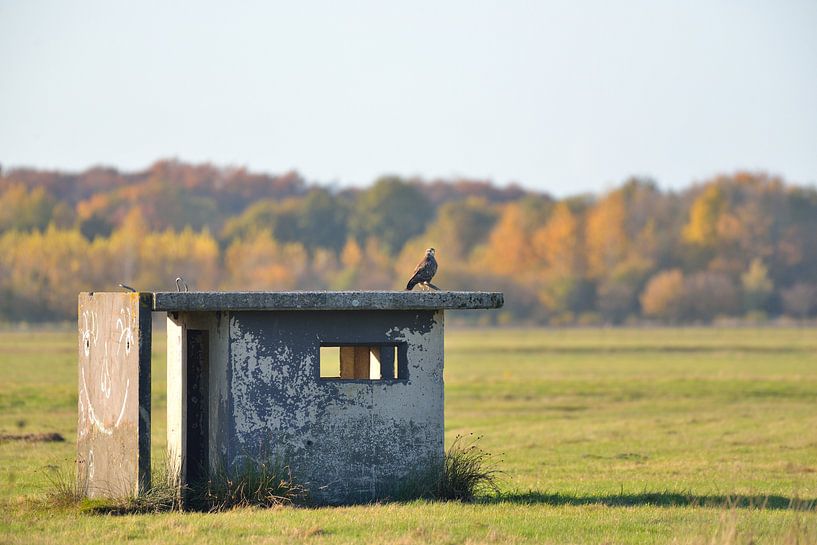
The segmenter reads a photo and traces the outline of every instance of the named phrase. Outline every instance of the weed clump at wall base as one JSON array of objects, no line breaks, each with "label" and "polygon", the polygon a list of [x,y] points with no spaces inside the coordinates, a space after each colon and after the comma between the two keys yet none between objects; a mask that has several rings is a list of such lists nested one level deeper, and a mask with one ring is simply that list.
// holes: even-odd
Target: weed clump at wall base
[{"label": "weed clump at wall base", "polygon": [[72,470],[66,471],[58,468],[45,474],[49,484],[45,495],[45,499],[48,505],[60,508],[65,508],[77,505],[85,498],[85,482],[77,477],[76,468],[72,466]]},{"label": "weed clump at wall base", "polygon": [[435,498],[445,500],[472,501],[479,493],[489,492],[497,493],[499,489],[497,480],[501,472],[497,467],[492,455],[481,449],[477,444],[479,437],[474,438],[469,441],[463,440],[463,436],[457,436],[445,456],[443,469],[435,488]]},{"label": "weed clump at wall base", "polygon": [[273,507],[282,505],[305,504],[308,499],[308,493],[305,487],[295,482],[287,465],[277,463],[257,462],[247,456],[241,465],[228,470],[222,466],[213,469],[207,482],[192,484],[187,494],[187,507],[196,510],[219,511],[240,507]]},{"label": "weed clump at wall base", "polygon": [[176,480],[166,464],[155,473],[150,485],[142,494],[120,497],[87,498],[87,482],[83,477],[77,478],[75,472],[62,473],[58,471],[50,480],[52,484],[46,494],[46,499],[49,504],[66,508],[75,508],[84,513],[120,515],[169,512],[182,510],[180,491]]},{"label": "weed clump at wall base", "polygon": [[305,504],[308,500],[307,488],[295,483],[287,466],[275,463],[256,462],[248,458],[241,465],[229,471],[222,467],[215,468],[207,481],[180,487],[174,472],[168,469],[167,464],[158,471],[147,490],[138,495],[118,498],[105,498],[91,499],[86,496],[86,484],[76,477],[76,472],[56,471],[49,475],[50,486],[46,492],[46,502],[50,507],[73,508],[85,513],[122,515],[179,511],[187,510],[216,512],[241,507],[272,507],[282,505]]},{"label": "weed clump at wall base", "polygon": [[458,435],[444,455],[442,463],[431,463],[431,467],[418,472],[401,482],[394,494],[394,499],[400,501],[415,499],[423,499],[470,502],[483,493],[499,493],[498,479],[501,473],[493,456],[476,445],[480,437],[467,437]]}]

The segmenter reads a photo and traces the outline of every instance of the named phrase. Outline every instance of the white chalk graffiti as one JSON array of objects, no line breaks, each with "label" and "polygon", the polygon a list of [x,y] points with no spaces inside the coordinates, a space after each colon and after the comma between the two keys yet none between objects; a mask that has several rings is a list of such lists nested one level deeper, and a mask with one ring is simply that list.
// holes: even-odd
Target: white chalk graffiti
[{"label": "white chalk graffiti", "polygon": [[82,336],[83,348],[85,356],[89,357],[90,353],[91,343],[95,346],[98,340],[98,327],[96,319],[96,312],[92,311],[90,312],[86,310],[83,313],[84,326],[82,332]]},{"label": "white chalk graffiti", "polygon": [[105,340],[104,346],[104,350],[102,370],[100,381],[100,389],[108,400],[110,397],[112,385],[112,380],[110,374],[108,347],[108,342]]},{"label": "white chalk graffiti", "polygon": [[80,437],[84,437],[87,433],[87,420],[84,400],[82,395],[80,395],[78,401],[79,421],[78,432]]},{"label": "white chalk graffiti", "polygon": [[[129,396],[130,380],[126,378],[121,404],[117,414],[113,423],[107,425],[95,409],[88,384],[88,379],[93,378],[95,366],[99,369],[99,390],[105,399],[110,399],[114,389],[111,368],[119,368],[130,353],[134,340],[131,308],[120,308],[113,339],[103,335],[103,350],[101,360],[94,366],[91,356],[92,348],[98,345],[100,335],[96,312],[87,310],[82,313],[83,323],[81,335],[86,364],[80,366],[81,389],[78,402],[79,418],[79,429],[78,433],[81,438],[86,436],[92,427],[97,429],[100,433],[110,436],[123,420]],[[117,345],[114,350],[109,349],[109,345],[115,338]],[[89,466],[92,465],[93,452],[89,456]],[[86,377],[86,368],[90,376]]]},{"label": "white chalk graffiti", "polygon": [[[122,403],[116,420],[112,427],[106,426],[97,416],[94,410],[92,402],[88,394],[88,390],[84,367],[81,372],[83,391],[87,405],[87,416],[89,421],[101,432],[107,435],[112,435],[115,428],[119,426],[123,418],[127,402],[129,391],[130,381],[127,379]],[[85,432],[80,434],[84,436]]]},{"label": "white chalk graffiti", "polygon": [[[123,338],[124,340],[124,347],[125,355],[129,355],[130,353],[133,342],[132,323],[132,312],[130,308],[122,308],[120,311],[120,318],[117,319],[117,329],[120,333],[118,341],[118,351],[123,348]],[[125,320],[122,319],[126,316]]]}]

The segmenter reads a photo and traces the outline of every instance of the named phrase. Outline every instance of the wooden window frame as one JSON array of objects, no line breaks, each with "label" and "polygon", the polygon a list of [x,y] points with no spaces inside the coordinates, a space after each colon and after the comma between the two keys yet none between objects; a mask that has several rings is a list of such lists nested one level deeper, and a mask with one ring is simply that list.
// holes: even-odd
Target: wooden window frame
[{"label": "wooden window frame", "polygon": [[[408,380],[407,343],[403,342],[356,342],[352,343],[338,342],[320,342],[320,348],[339,348],[340,356],[340,376],[320,376],[320,356],[318,364],[318,376],[320,380],[331,381],[353,381],[376,382],[386,381],[401,382]],[[372,376],[375,365],[379,366],[380,376],[376,377]],[[373,355],[375,362],[371,361]]]}]

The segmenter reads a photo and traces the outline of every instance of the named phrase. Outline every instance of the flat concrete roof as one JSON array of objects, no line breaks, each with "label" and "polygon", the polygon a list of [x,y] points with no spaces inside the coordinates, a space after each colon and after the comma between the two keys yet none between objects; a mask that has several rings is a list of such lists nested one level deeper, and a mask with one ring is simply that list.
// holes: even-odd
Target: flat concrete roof
[{"label": "flat concrete roof", "polygon": [[153,294],[153,311],[232,311],[277,310],[412,310],[457,309],[493,309],[502,307],[505,298],[501,292],[440,291],[295,291],[271,292],[157,292]]}]

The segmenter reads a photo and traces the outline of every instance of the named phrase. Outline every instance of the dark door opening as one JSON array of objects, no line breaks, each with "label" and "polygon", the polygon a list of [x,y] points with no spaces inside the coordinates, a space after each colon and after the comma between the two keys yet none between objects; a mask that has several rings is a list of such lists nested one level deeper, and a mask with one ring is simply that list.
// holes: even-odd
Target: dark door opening
[{"label": "dark door opening", "polygon": [[209,335],[207,330],[193,330],[187,329],[187,399],[186,462],[185,483],[204,483],[208,479],[209,471]]}]

